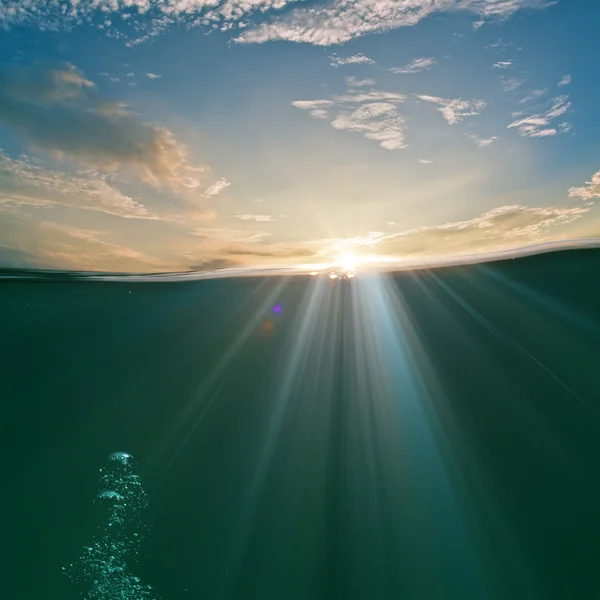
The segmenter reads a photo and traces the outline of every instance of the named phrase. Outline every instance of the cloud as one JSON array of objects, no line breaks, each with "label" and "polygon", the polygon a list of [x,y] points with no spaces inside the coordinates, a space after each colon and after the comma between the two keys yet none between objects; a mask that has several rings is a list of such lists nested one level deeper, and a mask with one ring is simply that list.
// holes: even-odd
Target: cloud
[{"label": "cloud", "polygon": [[397,74],[414,74],[422,71],[431,69],[438,64],[436,59],[432,57],[428,58],[418,58],[409,63],[403,67],[390,68],[390,72]]},{"label": "cloud", "polygon": [[547,90],[535,90],[523,98],[519,100],[518,104],[524,104],[531,101],[539,98],[547,93]]},{"label": "cloud", "polygon": [[84,166],[107,171],[125,168],[135,172],[142,180],[154,184],[179,182],[183,172],[188,168],[186,149],[169,130],[143,122],[122,103],[101,98],[92,82],[84,77],[73,65],[63,63],[58,65],[6,66],[0,70],[0,121],[19,134],[30,144],[46,151],[55,158],[67,158]]},{"label": "cloud", "polygon": [[68,270],[129,272],[147,272],[166,271],[173,268],[173,264],[154,257],[149,256],[135,249],[108,241],[109,233],[105,232],[68,226],[52,222],[43,222],[38,225],[38,237],[36,255],[42,263],[50,265],[54,268]]},{"label": "cloud", "polygon": [[418,162],[421,164],[432,164],[433,162],[432,160],[428,159],[418,159]]},{"label": "cloud", "polygon": [[467,221],[451,222],[439,226],[425,227],[399,233],[395,237],[382,240],[391,251],[405,257],[412,256],[435,256],[441,247],[446,255],[484,252],[521,247],[547,239],[551,233],[554,240],[557,233],[551,231],[556,227],[571,223],[581,218],[590,210],[586,207],[528,207],[520,205],[500,206]]},{"label": "cloud", "polygon": [[0,26],[29,25],[45,30],[69,29],[80,24],[93,25],[110,37],[126,38],[133,29],[137,37],[129,40],[128,45],[134,46],[152,39],[175,25],[193,26],[228,31],[239,25],[243,32],[234,40],[241,43],[253,43],[279,39],[325,46],[342,43],[359,36],[415,25],[425,18],[435,13],[452,12],[467,12],[479,17],[479,23],[492,19],[505,19],[521,9],[540,9],[554,4],[555,0],[342,0],[296,8],[281,14],[281,9],[298,4],[296,0],[224,0],[220,2],[208,0],[69,0],[48,2],[48,0],[5,0],[0,6]]},{"label": "cloud", "polygon": [[377,91],[372,91],[367,93],[357,92],[335,97],[331,100],[299,101],[291,102],[294,107],[304,110],[308,110],[313,117],[321,119],[330,119],[333,129],[350,131],[360,133],[370,140],[378,141],[382,148],[390,150],[406,148],[405,136],[404,132],[406,121],[405,117],[398,113],[397,106],[407,98],[403,95]]},{"label": "cloud", "polygon": [[526,81],[526,80],[513,77],[502,77],[501,83],[502,87],[505,92],[511,92],[517,89],[523,85]]},{"label": "cloud", "polygon": [[355,55],[346,57],[341,57],[336,54],[334,54],[329,57],[330,61],[330,65],[335,68],[346,65],[359,65],[364,64],[371,65],[376,64],[374,60],[360,53]]},{"label": "cloud", "polygon": [[556,228],[572,223],[586,215],[590,209],[586,206],[564,207],[528,207],[520,205],[506,205],[488,211],[471,219],[389,233],[374,231],[348,239],[327,239],[320,242],[321,252],[332,254],[347,251],[369,249],[381,256],[396,256],[403,259],[420,258],[440,258],[441,251],[446,256],[482,253],[522,247],[536,243],[558,239]]},{"label": "cloud", "polygon": [[112,187],[101,176],[91,177],[72,176],[61,172],[45,169],[32,163],[30,159],[24,157],[18,160],[12,159],[0,151],[0,205],[7,207],[17,207],[25,205],[43,208],[54,206],[63,206],[96,211],[125,218],[154,219],[159,218],[150,212],[146,207]]},{"label": "cloud", "polygon": [[266,240],[271,234],[266,232],[258,231],[251,231],[243,229],[221,228],[204,228],[197,228],[188,232],[188,234],[199,238],[203,242],[212,244],[241,243],[258,243]]},{"label": "cloud", "polygon": [[228,256],[243,256],[247,258],[293,258],[305,258],[317,256],[315,250],[301,245],[280,243],[260,248],[225,248],[223,252]]},{"label": "cloud", "polygon": [[185,253],[184,257],[192,261],[199,261],[186,265],[186,268],[191,271],[212,271],[243,266],[243,263],[231,259],[219,258],[200,260],[192,253]]},{"label": "cloud", "polygon": [[418,99],[440,106],[439,110],[450,125],[461,122],[465,117],[478,115],[483,111],[486,106],[485,100],[476,100],[448,99],[425,95],[418,95]]},{"label": "cloud", "polygon": [[477,146],[482,148],[487,147],[494,143],[498,139],[495,135],[489,138],[481,138],[476,135],[468,135],[467,137],[474,142]]},{"label": "cloud", "polygon": [[565,86],[570,84],[572,80],[572,79],[571,75],[566,75],[558,82],[558,86]]},{"label": "cloud", "polygon": [[571,107],[571,102],[569,102],[569,96],[563,95],[552,99],[546,110],[540,113],[529,115],[510,124],[507,129],[516,128],[521,136],[534,137],[536,138],[553,136],[561,132],[569,132],[572,126],[567,122],[563,121],[555,125],[553,122],[558,120],[569,112]]},{"label": "cloud", "polygon": [[411,97],[405,95],[374,90],[367,92],[350,90],[347,94],[336,96],[329,99],[293,101],[292,106],[307,111],[316,119],[330,120],[332,128],[361,133],[368,139],[378,141],[383,149],[394,150],[406,148],[405,132],[407,121],[406,117],[398,112],[398,105],[414,98],[439,106],[439,110],[450,125],[458,123],[466,117],[477,115],[485,108],[486,104],[483,100],[448,99],[425,95],[418,95]]},{"label": "cloud", "polygon": [[600,198],[600,171],[593,174],[591,180],[582,187],[572,187],[569,191],[569,196],[572,198],[579,198],[588,201],[596,198]]},{"label": "cloud", "polygon": [[224,178],[217,179],[217,181],[204,191],[203,196],[206,197],[211,197],[219,194],[225,189],[232,184]]},{"label": "cloud", "polygon": [[352,112],[337,115],[332,122],[332,126],[336,129],[363,133],[366,138],[380,142],[381,147],[390,150],[395,150],[405,148],[404,130],[406,119],[397,113],[396,104],[383,102],[375,102],[361,105]]},{"label": "cloud", "polygon": [[375,80],[371,79],[358,79],[353,76],[348,76],[344,79],[346,79],[347,85],[354,88],[361,87],[365,87],[372,86],[376,84]]},{"label": "cloud", "polygon": [[513,61],[500,61],[493,64],[493,68],[501,69],[505,69],[509,68],[513,65]]},{"label": "cloud", "polygon": [[442,2],[427,0],[337,0],[325,6],[312,5],[308,8],[297,8],[282,16],[276,16],[266,23],[251,24],[234,40],[241,43],[261,43],[271,40],[285,40],[323,46],[343,43],[355,38],[371,33],[377,33],[415,25],[425,18],[437,12],[461,11],[476,14],[482,19],[505,19],[521,9],[544,8],[556,2],[545,0],[446,0]]},{"label": "cloud", "polygon": [[257,222],[271,222],[276,220],[272,215],[266,215],[244,214],[234,214],[233,217],[242,220],[247,221],[251,220]]}]

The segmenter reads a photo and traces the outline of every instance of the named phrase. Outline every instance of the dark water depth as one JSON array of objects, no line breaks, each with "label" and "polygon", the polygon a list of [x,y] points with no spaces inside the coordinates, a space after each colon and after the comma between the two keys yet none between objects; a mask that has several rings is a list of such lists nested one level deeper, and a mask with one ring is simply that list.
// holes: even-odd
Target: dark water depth
[{"label": "dark water depth", "polygon": [[[70,598],[191,600],[592,599],[600,597],[600,249],[558,252],[497,263],[356,279],[335,285],[323,278],[251,278],[224,280],[144,283],[73,280],[0,280],[0,387],[2,600],[66,600]],[[62,567],[73,564],[80,577],[64,578]],[[135,467],[124,461],[115,451],[134,455]],[[132,550],[133,535],[144,531],[143,541]],[[85,568],[77,566],[83,548],[88,548]]]}]

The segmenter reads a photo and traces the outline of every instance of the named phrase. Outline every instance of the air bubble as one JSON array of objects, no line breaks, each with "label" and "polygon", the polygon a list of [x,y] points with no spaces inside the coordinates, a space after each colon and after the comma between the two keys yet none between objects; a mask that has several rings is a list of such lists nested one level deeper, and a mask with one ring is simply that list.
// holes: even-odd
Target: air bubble
[{"label": "air bubble", "polygon": [[138,561],[144,540],[148,537],[149,527],[142,518],[148,506],[147,497],[140,478],[133,472],[134,458],[126,452],[114,452],[108,458],[109,464],[101,469],[99,481],[100,487],[94,502],[105,517],[103,524],[97,527],[91,544],[83,548],[80,556],[74,563],[63,569],[64,574],[80,587],[82,596],[86,600],[152,600],[156,598],[150,586],[142,584],[140,579],[134,576],[132,572]]},{"label": "air bubble", "polygon": [[129,453],[123,452],[114,452],[109,455],[109,460],[112,461],[119,462],[125,465],[131,461],[133,457]]},{"label": "air bubble", "polygon": [[98,494],[97,497],[100,498],[115,500],[123,500],[123,496],[115,491],[113,490],[109,490],[111,491],[103,491]]}]

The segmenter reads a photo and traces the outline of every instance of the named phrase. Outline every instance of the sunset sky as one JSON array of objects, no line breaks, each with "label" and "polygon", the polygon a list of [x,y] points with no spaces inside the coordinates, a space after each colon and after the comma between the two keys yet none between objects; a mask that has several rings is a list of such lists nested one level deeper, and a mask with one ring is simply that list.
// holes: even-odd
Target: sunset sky
[{"label": "sunset sky", "polygon": [[596,69],[600,7],[586,0],[337,0],[326,2],[274,0],[8,0],[0,8],[0,266],[130,272],[181,271],[244,266],[328,264],[347,254],[412,262],[492,252],[565,239],[600,237],[599,211],[594,200],[600,196],[600,126]]}]

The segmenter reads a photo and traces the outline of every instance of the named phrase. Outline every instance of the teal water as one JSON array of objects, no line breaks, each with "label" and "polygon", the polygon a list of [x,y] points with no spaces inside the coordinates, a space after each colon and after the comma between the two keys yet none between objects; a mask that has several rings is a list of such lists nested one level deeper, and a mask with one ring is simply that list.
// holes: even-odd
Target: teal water
[{"label": "teal water", "polygon": [[600,597],[597,550],[600,531],[600,303],[598,296],[600,249],[559,252],[489,264],[358,278],[334,286],[326,278],[280,277],[173,282],[93,281],[65,274],[31,280],[32,273],[4,271],[0,280],[2,493],[2,597],[11,600],[271,599],[284,600],[590,599]]}]

